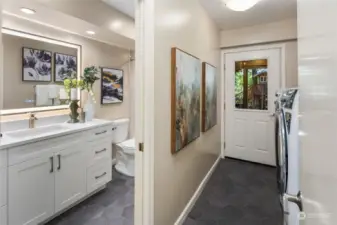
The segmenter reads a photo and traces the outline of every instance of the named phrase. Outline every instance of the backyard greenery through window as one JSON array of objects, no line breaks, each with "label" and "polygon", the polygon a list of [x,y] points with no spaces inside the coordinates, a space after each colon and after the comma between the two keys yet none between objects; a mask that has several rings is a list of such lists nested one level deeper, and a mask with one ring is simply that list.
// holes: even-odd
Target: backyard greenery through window
[{"label": "backyard greenery through window", "polygon": [[268,88],[267,59],[262,59],[260,60],[240,61],[235,63],[235,107],[241,109],[249,109],[264,110],[268,110]]}]

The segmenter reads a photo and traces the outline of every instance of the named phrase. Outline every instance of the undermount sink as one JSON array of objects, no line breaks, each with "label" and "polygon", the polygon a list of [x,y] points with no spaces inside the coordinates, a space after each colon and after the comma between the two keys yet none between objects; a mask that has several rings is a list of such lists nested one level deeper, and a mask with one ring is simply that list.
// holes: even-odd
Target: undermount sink
[{"label": "undermount sink", "polygon": [[5,135],[7,135],[11,137],[16,138],[30,137],[37,136],[48,133],[51,133],[64,130],[68,127],[62,124],[54,124],[56,125],[44,126],[35,128],[16,131],[10,132]]}]

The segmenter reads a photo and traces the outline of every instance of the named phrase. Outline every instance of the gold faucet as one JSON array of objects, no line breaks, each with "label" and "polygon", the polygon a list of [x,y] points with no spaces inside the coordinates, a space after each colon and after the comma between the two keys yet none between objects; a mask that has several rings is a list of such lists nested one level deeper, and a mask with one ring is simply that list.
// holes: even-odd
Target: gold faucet
[{"label": "gold faucet", "polygon": [[31,129],[35,128],[35,121],[38,120],[34,113],[30,113],[29,120],[29,128]]}]

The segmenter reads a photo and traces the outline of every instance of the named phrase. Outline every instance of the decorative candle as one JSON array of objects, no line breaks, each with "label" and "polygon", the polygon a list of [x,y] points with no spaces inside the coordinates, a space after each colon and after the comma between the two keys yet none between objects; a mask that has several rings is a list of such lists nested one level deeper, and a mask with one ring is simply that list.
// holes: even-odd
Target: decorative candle
[{"label": "decorative candle", "polygon": [[64,100],[69,99],[69,97],[66,91],[65,92],[65,88],[60,88],[59,95],[60,95],[59,99]]},{"label": "decorative candle", "polygon": [[71,88],[70,96],[70,100],[74,101],[72,100],[78,100],[78,95],[77,88]]}]

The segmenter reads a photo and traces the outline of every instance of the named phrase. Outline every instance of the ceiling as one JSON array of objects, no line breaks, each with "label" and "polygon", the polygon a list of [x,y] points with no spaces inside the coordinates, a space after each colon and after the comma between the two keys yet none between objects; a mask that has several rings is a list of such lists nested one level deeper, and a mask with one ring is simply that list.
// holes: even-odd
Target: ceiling
[{"label": "ceiling", "polygon": [[[133,19],[111,6],[106,4],[103,0],[34,0],[37,2],[42,4],[51,9],[56,10],[75,17],[80,19],[91,23],[99,27],[105,28],[118,33],[127,37],[134,39],[135,31],[135,27]],[[119,26],[114,26],[115,22],[119,24]]]},{"label": "ceiling", "polygon": [[131,17],[131,18],[135,18],[135,0],[102,0],[102,1],[111,6],[115,8],[121,12]]},{"label": "ceiling", "polygon": [[256,5],[252,8],[246,11],[242,12],[236,12],[229,9],[225,6],[223,0],[199,0],[210,16],[217,24],[219,28],[223,30],[236,29],[244,27],[283,20],[291,18],[296,18],[297,14],[297,0],[262,0]]},{"label": "ceiling", "polygon": [[[25,20],[48,26],[71,33],[83,36],[120,47],[130,49],[134,49],[134,42],[135,29],[134,20],[128,16],[111,7],[100,0],[89,0],[85,1],[81,0],[5,0],[3,6],[3,11],[5,16],[3,19],[3,25],[9,24],[13,21],[18,19]],[[37,14],[31,15],[24,14],[20,10],[21,7],[27,7],[35,10]],[[92,29],[96,34],[94,35],[90,35],[85,32]]]}]

